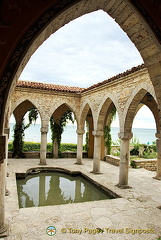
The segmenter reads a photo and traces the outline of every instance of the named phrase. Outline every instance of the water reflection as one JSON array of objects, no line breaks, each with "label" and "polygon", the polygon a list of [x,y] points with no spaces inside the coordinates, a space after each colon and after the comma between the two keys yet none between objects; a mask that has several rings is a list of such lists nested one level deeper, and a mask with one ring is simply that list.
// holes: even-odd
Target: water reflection
[{"label": "water reflection", "polygon": [[17,179],[17,184],[19,203],[19,208],[28,207],[46,206],[53,205],[57,205],[71,203],[75,203],[82,202],[99,200],[112,198],[103,192],[91,183],[84,178],[80,176],[72,176],[68,174],[57,172],[42,172],[36,175],[29,175],[24,179]]}]

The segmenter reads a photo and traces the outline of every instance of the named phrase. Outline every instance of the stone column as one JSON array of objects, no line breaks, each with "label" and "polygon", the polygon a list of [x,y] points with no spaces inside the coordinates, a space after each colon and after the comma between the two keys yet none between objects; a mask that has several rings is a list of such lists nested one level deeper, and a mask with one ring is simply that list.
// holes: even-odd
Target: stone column
[{"label": "stone column", "polygon": [[41,140],[40,155],[40,161],[39,165],[46,165],[46,160],[47,144],[47,140],[48,126],[45,126],[40,129],[41,133]]},{"label": "stone column", "polygon": [[101,140],[104,133],[103,131],[93,131],[94,139],[94,154],[93,165],[93,169],[92,173],[98,174],[99,172],[100,174],[100,166],[101,150]]},{"label": "stone column", "polygon": [[45,206],[45,175],[43,175],[41,176],[40,174],[39,179],[39,206]]},{"label": "stone column", "polygon": [[6,176],[5,180],[6,182],[5,186],[6,190],[5,191],[5,195],[8,196],[9,194],[9,190],[7,188],[7,170],[8,156],[8,142],[10,130],[10,128],[6,128],[4,129],[4,133],[6,136],[6,162],[5,160],[6,164]]},{"label": "stone column", "polygon": [[88,158],[93,158],[94,148],[94,137],[92,133],[94,129],[93,120],[93,119],[92,115],[89,115],[88,113],[87,117],[87,121],[89,125],[88,132],[89,132],[88,145]]},{"label": "stone column", "polygon": [[101,138],[101,157],[100,155],[101,160],[105,160],[104,159],[106,155],[105,150],[105,143],[104,134]]},{"label": "stone column", "polygon": [[127,133],[121,132],[123,133],[119,133],[118,135],[121,140],[121,147],[120,158],[119,175],[119,182],[117,186],[121,188],[129,188],[128,185],[128,172],[129,168],[130,152],[130,141],[133,135],[132,133]]},{"label": "stone column", "polygon": [[0,237],[6,236],[5,231],[6,233],[5,220],[5,194],[6,172],[6,140],[6,136],[0,136]]},{"label": "stone column", "polygon": [[157,152],[157,167],[156,176],[154,178],[158,180],[161,180],[161,134],[157,133],[156,134],[156,138],[157,138],[156,142]]},{"label": "stone column", "polygon": [[75,182],[75,197],[74,202],[80,202],[81,198],[81,181],[77,179]]},{"label": "stone column", "polygon": [[82,157],[83,143],[83,134],[86,132],[83,130],[79,130],[75,131],[77,132],[77,160],[76,164],[77,164],[81,165],[82,163]]},{"label": "stone column", "polygon": [[54,139],[53,148],[53,156],[54,158],[58,158],[58,144],[57,139]]}]

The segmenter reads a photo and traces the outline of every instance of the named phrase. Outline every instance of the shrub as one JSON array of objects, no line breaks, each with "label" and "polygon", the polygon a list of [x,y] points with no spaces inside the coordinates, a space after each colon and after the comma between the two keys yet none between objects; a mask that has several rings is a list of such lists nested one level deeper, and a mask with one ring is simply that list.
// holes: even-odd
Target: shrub
[{"label": "shrub", "polygon": [[77,151],[77,144],[67,143],[62,143],[60,146],[60,150],[63,152],[64,151]]},{"label": "shrub", "polygon": [[144,149],[143,152],[142,157],[147,159],[156,158],[157,156],[156,149],[156,145],[148,145],[144,144],[142,145]]},{"label": "shrub", "polygon": [[[30,142],[24,142],[23,151],[40,151],[40,143]],[[60,147],[60,150],[63,151],[77,151],[77,144],[67,143],[62,143]],[[52,152],[52,143],[48,143],[47,146],[47,150],[48,152]],[[9,143],[8,144],[8,149],[9,151],[13,151],[13,143],[11,142]]]},{"label": "shrub", "polygon": [[139,140],[134,136],[131,141],[131,143],[134,147],[132,150],[131,148],[130,155],[139,155],[139,146],[140,148]]},{"label": "shrub", "polygon": [[13,151],[13,144],[14,143],[10,142],[8,144],[8,151]]},{"label": "shrub", "polygon": [[130,155],[139,155],[139,145],[135,145],[133,149],[130,150]]},{"label": "shrub", "polygon": [[130,164],[132,168],[137,168],[137,166],[135,162],[136,161],[131,160],[131,163]]},{"label": "shrub", "polygon": [[39,151],[40,149],[40,143],[30,142],[24,142],[23,151]]}]

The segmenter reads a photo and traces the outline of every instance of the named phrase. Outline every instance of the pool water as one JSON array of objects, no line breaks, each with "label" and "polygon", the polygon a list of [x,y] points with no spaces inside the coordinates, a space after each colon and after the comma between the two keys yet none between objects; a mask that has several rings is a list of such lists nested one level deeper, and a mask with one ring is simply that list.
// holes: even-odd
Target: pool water
[{"label": "pool water", "polygon": [[101,200],[114,198],[111,194],[111,196],[107,193],[95,185],[87,179],[80,175],[76,176],[73,176],[69,174],[61,172],[41,172],[37,174],[27,175],[25,179],[17,179],[17,185],[19,204],[19,208],[34,207],[54,205],[58,205],[72,203],[76,203]]}]

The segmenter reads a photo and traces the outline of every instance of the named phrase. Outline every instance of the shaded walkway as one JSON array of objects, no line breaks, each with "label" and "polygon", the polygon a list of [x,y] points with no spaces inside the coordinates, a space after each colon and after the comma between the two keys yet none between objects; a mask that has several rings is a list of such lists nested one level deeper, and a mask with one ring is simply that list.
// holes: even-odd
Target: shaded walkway
[{"label": "shaded walkway", "polygon": [[[150,239],[152,240],[157,239],[157,236],[161,236],[161,211],[157,207],[161,205],[161,200],[160,196],[161,188],[161,182],[157,181],[152,178],[155,174],[144,169],[129,169],[129,184],[133,189],[120,189],[115,186],[117,184],[118,178],[119,168],[117,167],[101,161],[101,170],[103,174],[94,175],[90,173],[93,161],[88,159],[83,159],[84,165],[74,165],[75,159],[47,159],[48,167],[61,167],[71,170],[79,170],[91,177],[93,179],[122,196],[122,198],[110,200],[104,200],[91,202],[54,206],[26,208],[18,209],[17,192],[15,182],[15,172],[24,172],[28,169],[34,167],[38,167],[39,160],[34,159],[10,159],[9,162],[8,171],[10,175],[7,179],[7,183],[10,194],[6,199],[6,218],[10,225],[9,235],[5,240],[10,240],[14,239],[19,240],[38,240],[50,239],[46,232],[46,228],[49,226],[55,226],[57,230],[56,236],[53,238],[58,240],[63,239],[108,239]],[[94,234],[88,232],[84,233],[84,228],[94,229],[98,228],[123,229],[124,233],[107,233],[106,229],[104,233]],[[130,229],[149,229],[147,228],[154,229],[155,234],[139,234],[137,233],[133,235]],[[82,229],[83,232],[79,235],[76,233],[70,233],[69,228],[76,229]],[[67,233],[61,233],[62,228],[66,229]]]}]

